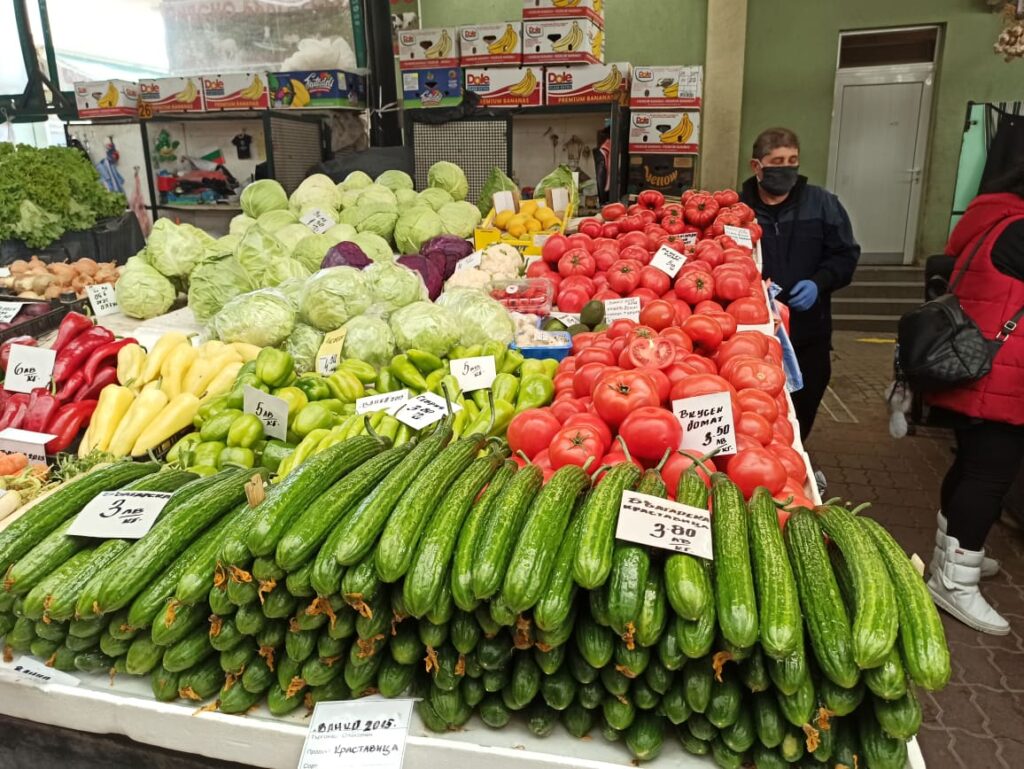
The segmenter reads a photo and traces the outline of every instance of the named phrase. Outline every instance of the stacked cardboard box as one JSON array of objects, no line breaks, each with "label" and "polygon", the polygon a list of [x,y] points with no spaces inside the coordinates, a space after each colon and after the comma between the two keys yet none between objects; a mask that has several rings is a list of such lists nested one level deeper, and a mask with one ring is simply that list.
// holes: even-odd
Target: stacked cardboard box
[{"label": "stacked cardboard box", "polygon": [[411,108],[453,106],[461,102],[463,91],[463,71],[460,65],[460,39],[457,27],[443,27],[428,29],[398,31],[399,65],[401,71],[403,98],[406,106]]}]

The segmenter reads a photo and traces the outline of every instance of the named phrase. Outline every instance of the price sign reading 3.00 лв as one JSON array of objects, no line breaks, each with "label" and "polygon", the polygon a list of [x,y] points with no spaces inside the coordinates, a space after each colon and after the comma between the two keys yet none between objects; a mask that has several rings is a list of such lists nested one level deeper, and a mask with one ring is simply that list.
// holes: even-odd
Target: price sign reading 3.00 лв
[{"label": "price sign reading 3.00 \u043b\u0432", "polygon": [[675,552],[684,553],[709,560],[713,558],[709,511],[626,489],[622,495],[616,533],[616,538]]}]

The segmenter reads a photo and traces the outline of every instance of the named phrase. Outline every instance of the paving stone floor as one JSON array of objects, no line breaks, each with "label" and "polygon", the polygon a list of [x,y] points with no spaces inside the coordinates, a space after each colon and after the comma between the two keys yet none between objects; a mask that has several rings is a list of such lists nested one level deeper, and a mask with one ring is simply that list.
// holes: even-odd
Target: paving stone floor
[{"label": "paving stone floor", "polygon": [[[898,441],[888,434],[888,411],[882,395],[891,378],[892,345],[865,334],[844,332],[835,334],[832,388],[847,410],[829,393],[806,447],[815,466],[827,475],[829,495],[858,502],[873,501],[871,514],[882,521],[909,552],[917,552],[927,564],[932,554],[940,482],[952,458],[948,432],[927,428]],[[944,623],[952,653],[953,675],[950,685],[939,693],[921,693],[925,719],[919,739],[929,769],[1017,769],[1024,764],[1024,534],[999,523],[988,538],[988,553],[1002,561],[1002,572],[982,585],[984,594],[1012,624],[1011,635],[1000,638],[977,633],[943,614]]]}]

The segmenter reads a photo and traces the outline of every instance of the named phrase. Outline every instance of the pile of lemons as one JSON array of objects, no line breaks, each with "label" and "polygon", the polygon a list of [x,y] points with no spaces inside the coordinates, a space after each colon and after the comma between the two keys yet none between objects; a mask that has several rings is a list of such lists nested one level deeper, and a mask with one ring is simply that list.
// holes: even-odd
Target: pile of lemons
[{"label": "pile of lemons", "polygon": [[528,200],[521,203],[518,214],[511,210],[505,210],[495,215],[493,225],[514,238],[521,238],[529,234],[557,231],[560,225],[560,217],[556,212],[546,206],[543,200]]}]

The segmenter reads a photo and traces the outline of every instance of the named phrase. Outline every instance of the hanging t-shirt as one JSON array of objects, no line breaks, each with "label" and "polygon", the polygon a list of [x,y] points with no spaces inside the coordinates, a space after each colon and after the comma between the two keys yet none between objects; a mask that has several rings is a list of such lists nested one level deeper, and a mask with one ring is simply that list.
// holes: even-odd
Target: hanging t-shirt
[{"label": "hanging t-shirt", "polygon": [[236,147],[238,159],[251,159],[251,149],[252,137],[245,133],[241,133],[232,138],[232,144]]}]

